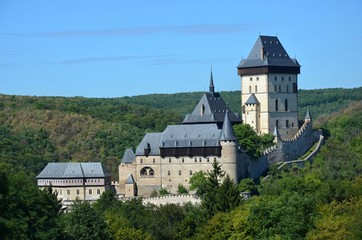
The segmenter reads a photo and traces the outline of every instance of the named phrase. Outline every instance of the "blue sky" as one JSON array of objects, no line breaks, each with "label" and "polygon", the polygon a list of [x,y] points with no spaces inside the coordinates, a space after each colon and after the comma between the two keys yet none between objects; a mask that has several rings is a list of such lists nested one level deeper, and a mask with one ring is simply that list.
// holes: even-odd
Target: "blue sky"
[{"label": "blue sky", "polygon": [[242,57],[246,58],[259,35],[277,35],[290,56],[295,57],[302,66],[299,78],[299,88],[306,89],[343,87],[349,88],[362,86],[361,70],[362,66],[362,0],[342,1],[277,1],[156,1],[116,1],[68,0],[40,1],[0,0],[0,93],[20,95],[55,96],[111,97],[129,96],[156,93],[166,93],[204,91],[208,89],[211,64],[212,66],[216,91],[240,90],[240,83],[236,68]]}]

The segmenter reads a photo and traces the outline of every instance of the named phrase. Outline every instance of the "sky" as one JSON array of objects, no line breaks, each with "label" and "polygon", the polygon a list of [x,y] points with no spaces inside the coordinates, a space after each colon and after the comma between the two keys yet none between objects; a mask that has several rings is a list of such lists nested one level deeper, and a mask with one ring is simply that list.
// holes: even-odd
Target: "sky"
[{"label": "sky", "polygon": [[299,89],[339,88],[350,88],[362,86],[361,70],[362,66],[362,0],[339,1],[309,0],[299,1],[281,0],[257,1],[202,1],[177,0],[171,1],[136,1],[54,0],[50,1],[26,0],[0,0],[0,93],[14,95],[49,96],[116,97],[161,93],[171,93],[201,91],[208,91],[211,65],[216,91],[229,91],[240,90],[240,83],[236,67],[242,58],[246,59],[259,35],[277,36],[290,56],[295,57],[302,66],[299,78]]}]

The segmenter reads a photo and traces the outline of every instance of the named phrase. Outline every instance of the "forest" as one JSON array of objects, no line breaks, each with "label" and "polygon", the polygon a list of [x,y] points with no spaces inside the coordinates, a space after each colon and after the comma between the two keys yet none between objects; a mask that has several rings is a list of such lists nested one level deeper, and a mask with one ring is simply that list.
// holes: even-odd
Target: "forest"
[{"label": "forest", "polygon": [[[214,163],[214,170],[207,173],[194,174],[198,177],[191,186],[196,189],[202,201],[201,205],[188,205],[183,206],[171,204],[159,207],[152,205],[143,205],[139,199],[126,202],[118,202],[112,192],[106,192],[94,205],[78,202],[70,213],[61,213],[60,203],[50,190],[38,190],[34,178],[48,162],[73,161],[102,161],[112,173],[112,178],[117,179],[117,167],[125,149],[129,147],[135,147],[146,132],[162,131],[167,125],[180,123],[185,113],[191,112],[203,93],[156,94],[140,96],[104,99],[89,98],[37,97],[0,95],[0,239],[306,239],[362,239],[362,88],[348,89],[334,89],[300,90],[298,98],[302,119],[307,109],[311,110],[315,127],[323,130],[327,140],[312,163],[302,168],[295,166],[278,171],[271,167],[269,180],[257,180],[245,179],[236,185],[226,177],[218,181],[223,174],[218,165]],[[220,93],[233,111],[240,111],[240,91]],[[238,192],[251,191],[253,196],[248,200],[240,199]]]}]

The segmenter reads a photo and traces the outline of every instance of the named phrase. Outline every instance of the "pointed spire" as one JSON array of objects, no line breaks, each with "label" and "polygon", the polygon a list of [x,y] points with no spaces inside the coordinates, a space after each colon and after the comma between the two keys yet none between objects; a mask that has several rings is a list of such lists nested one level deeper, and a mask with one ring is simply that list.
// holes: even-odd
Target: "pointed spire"
[{"label": "pointed spire", "polygon": [[229,112],[227,111],[225,115],[225,116],[221,133],[221,137],[220,140],[223,141],[236,141],[237,139],[234,133],[230,119],[228,115]]},{"label": "pointed spire", "polygon": [[312,119],[309,109],[308,107],[307,112],[305,116],[305,121],[306,121],[310,122]]},{"label": "pointed spire", "polygon": [[213,79],[212,68],[212,64],[211,66],[211,71],[210,80],[209,91],[210,93],[214,93],[214,84]]},{"label": "pointed spire", "polygon": [[275,126],[273,134],[274,136],[274,142],[277,143],[281,140],[280,134],[279,133],[278,128],[279,127]]}]

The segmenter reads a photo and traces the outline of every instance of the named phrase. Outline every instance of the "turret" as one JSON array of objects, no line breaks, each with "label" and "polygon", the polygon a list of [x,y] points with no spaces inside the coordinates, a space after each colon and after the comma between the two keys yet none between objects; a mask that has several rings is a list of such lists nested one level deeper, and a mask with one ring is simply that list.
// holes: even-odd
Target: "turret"
[{"label": "turret", "polygon": [[234,133],[229,117],[228,111],[225,115],[225,116],[221,133],[220,140],[220,144],[222,148],[221,160],[222,168],[230,177],[237,184],[239,180],[238,175],[238,166],[237,162],[238,158],[238,148],[237,139]]},{"label": "turret", "polygon": [[305,116],[305,122],[311,122],[312,120],[312,118],[309,110],[308,108]]},{"label": "turret", "polygon": [[125,183],[125,197],[132,197],[137,196],[137,187],[132,174],[131,173]]},{"label": "turret", "polygon": [[278,128],[279,127],[275,126],[273,134],[274,138],[274,143],[279,143],[281,140],[280,134],[279,133]]}]

